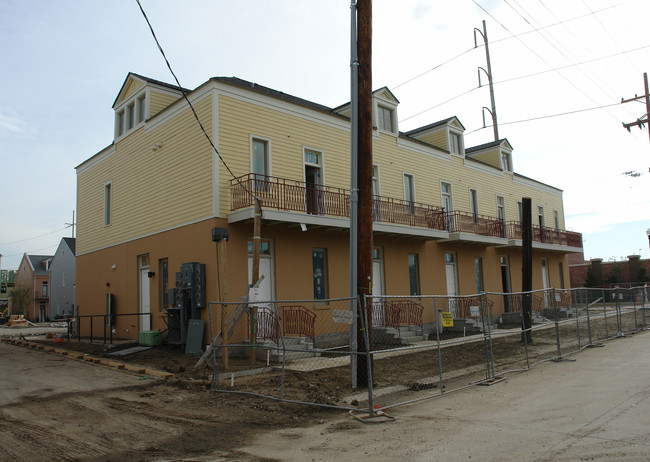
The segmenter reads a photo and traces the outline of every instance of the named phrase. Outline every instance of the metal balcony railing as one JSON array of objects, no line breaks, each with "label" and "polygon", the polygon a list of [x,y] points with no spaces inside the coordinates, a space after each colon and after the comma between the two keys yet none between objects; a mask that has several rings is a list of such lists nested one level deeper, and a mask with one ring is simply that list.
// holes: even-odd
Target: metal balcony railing
[{"label": "metal balcony railing", "polygon": [[462,232],[486,236],[506,238],[505,222],[497,218],[465,212],[455,211],[445,213],[445,228],[451,232]]},{"label": "metal balcony railing", "polygon": [[[533,241],[542,243],[568,246],[582,248],[582,235],[579,233],[534,225],[533,226]],[[508,222],[507,227],[507,234],[509,239],[522,239],[522,227],[520,222]]]},{"label": "metal balcony railing", "polygon": [[[254,206],[254,201],[251,193],[258,197],[263,208],[300,212],[315,215],[349,218],[350,208],[350,196],[348,190],[326,186],[318,185],[276,177],[248,174],[231,181],[231,187],[232,211]],[[412,202],[380,196],[373,196],[373,222],[398,224],[433,229],[444,230],[443,212],[441,208],[416,202]]]},{"label": "metal balcony railing", "polygon": [[[258,197],[263,208],[333,217],[350,218],[350,194],[346,189],[307,183],[300,181],[249,173],[231,181],[231,211],[240,210],[254,205],[253,195]],[[446,212],[440,207],[381,196],[373,196],[373,222],[404,225],[420,228],[512,239],[521,239],[521,224],[517,222],[507,222],[494,217],[458,211]],[[533,241],[542,243],[578,247],[582,247],[582,236],[578,233],[533,225]]]}]

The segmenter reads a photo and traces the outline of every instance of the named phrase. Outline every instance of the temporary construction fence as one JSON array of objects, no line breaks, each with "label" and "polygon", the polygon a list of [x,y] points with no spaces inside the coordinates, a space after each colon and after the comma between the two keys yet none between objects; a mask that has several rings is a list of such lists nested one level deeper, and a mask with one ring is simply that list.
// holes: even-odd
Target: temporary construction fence
[{"label": "temporary construction fence", "polygon": [[[385,409],[476,385],[488,385],[498,382],[511,372],[527,370],[544,361],[562,361],[584,348],[602,345],[603,341],[632,334],[647,327],[648,287],[627,289],[549,289],[523,293],[486,293],[458,296],[390,296],[320,300],[291,300],[248,303],[210,303],[210,330],[212,342],[199,363],[209,365],[213,391],[250,394],[279,400],[361,411],[373,417],[377,408]],[[525,329],[522,307],[531,306],[531,328]]]}]

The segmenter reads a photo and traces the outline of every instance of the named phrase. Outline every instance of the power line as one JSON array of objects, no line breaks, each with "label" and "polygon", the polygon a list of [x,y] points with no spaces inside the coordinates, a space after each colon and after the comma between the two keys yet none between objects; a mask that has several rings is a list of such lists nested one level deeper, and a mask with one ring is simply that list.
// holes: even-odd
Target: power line
[{"label": "power line", "polygon": [[415,114],[400,120],[400,122],[403,122],[413,118],[434,109],[461,97],[474,91],[480,88],[481,87],[475,87],[471,89],[455,96],[434,106],[428,108]]},{"label": "power line", "polygon": [[149,28],[158,48],[162,55],[169,70],[173,77],[185,100],[189,106],[203,134],[222,163],[226,168],[232,177],[236,180],[246,193],[248,193],[252,198],[256,196],[236,177],[221,155],[208,134],[199,118],[197,113],[194,107],[188,98],[185,90],[181,85],[168,60],[151,24],[139,0],[136,0],[142,14],[147,23]]},{"label": "power line", "polygon": [[[560,113],[547,115],[507,122],[500,122],[500,125],[509,125],[533,121],[550,118],[563,116],[568,115],[600,109],[604,109],[615,106],[621,103],[611,103],[613,104],[604,105],[588,108],[571,111]],[[469,132],[466,132],[466,134],[470,134],[486,128],[490,128],[490,126],[484,126]]]},{"label": "power line", "polygon": [[394,90],[413,81],[447,64],[476,49],[476,47],[473,47],[437,65],[426,71],[407,80],[391,88]]},{"label": "power line", "polygon": [[[592,97],[579,86],[575,84],[569,79],[560,72],[558,70],[558,75],[564,79],[568,83],[585,96],[594,103],[598,103]],[[503,24],[499,21],[490,13],[482,6],[476,0],[472,0],[475,5],[476,5],[487,14],[495,21],[505,30],[514,37],[514,34]],[[541,56],[533,49],[520,39],[516,37],[522,45],[523,45],[550,68],[553,68],[548,61],[547,61]],[[609,113],[606,109],[606,111],[609,115],[616,120],[613,114]],[[606,105],[601,108],[607,107]]]},{"label": "power line", "polygon": [[0,246],[9,245],[24,242],[41,238],[50,235],[64,231],[68,228],[66,227],[60,229],[34,237],[24,239],[16,241],[4,243],[0,243]]}]

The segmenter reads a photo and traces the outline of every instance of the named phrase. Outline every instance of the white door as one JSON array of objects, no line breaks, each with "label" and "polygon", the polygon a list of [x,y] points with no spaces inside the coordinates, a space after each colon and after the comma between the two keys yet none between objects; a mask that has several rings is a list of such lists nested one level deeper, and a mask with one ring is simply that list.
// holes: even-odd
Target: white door
[{"label": "white door", "polygon": [[[257,327],[257,336],[260,338],[273,338],[275,335],[275,322],[270,303],[263,303],[269,301],[274,300],[273,286],[272,259],[269,257],[261,257],[259,267],[259,275],[264,277],[258,288],[259,299],[260,303],[256,303],[258,324]],[[248,278],[249,284],[252,284],[252,266],[253,260],[251,256],[248,259]]]},{"label": "white door", "polygon": [[142,315],[140,317],[140,331],[147,331],[151,330],[150,307],[150,280],[148,276],[149,268],[145,267],[146,268],[140,268],[139,273],[140,285],[140,307],[139,311]]},{"label": "white door", "polygon": [[461,317],[458,308],[458,302],[456,298],[450,298],[458,295],[457,275],[456,272],[455,255],[451,253],[445,253],[445,269],[447,290],[447,294],[449,297],[449,312],[455,317]]},{"label": "white door", "polygon": [[548,268],[547,260],[543,258],[541,262],[542,264],[542,272],[543,288],[545,289],[544,296],[544,300],[545,308],[550,308],[550,293],[548,289],[550,288]]},{"label": "white door", "polygon": [[384,326],[385,318],[383,299],[381,296],[384,295],[383,261],[380,259],[373,259],[372,268],[372,289],[373,315],[372,317],[374,326]]}]

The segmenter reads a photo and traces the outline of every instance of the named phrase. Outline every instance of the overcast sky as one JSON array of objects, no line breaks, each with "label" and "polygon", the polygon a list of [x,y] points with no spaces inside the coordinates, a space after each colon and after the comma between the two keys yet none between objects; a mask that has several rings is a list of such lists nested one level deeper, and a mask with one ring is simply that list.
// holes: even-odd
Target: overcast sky
[{"label": "overcast sky", "polygon": [[[427,0],[374,0],[373,5],[373,88],[388,86],[399,100],[399,129],[405,131],[455,115],[464,124],[467,147],[493,141],[493,128],[483,128],[482,107],[491,105],[488,86],[478,87],[478,67],[487,68],[484,47],[474,48],[474,31],[486,20],[492,63],[500,137],[512,143],[514,171],[564,190],[566,228],[583,233],[585,258],[619,259],[635,253],[650,258],[646,229],[650,228],[650,144],[647,127],[629,132],[621,126],[646,114],[643,102],[620,103],[621,99],[644,94],[643,72],[650,72],[649,0],[457,0],[450,2]],[[0,248],[3,269],[17,269],[22,254],[53,254],[62,236],[71,236],[70,224],[76,204],[76,166],[112,142],[114,115],[111,105],[129,71],[167,82],[173,82],[135,0],[0,0],[0,37],[2,64],[0,75],[0,193],[4,201],[0,224]],[[214,76],[235,76],[332,107],[349,101],[350,0],[185,0],[140,0],[183,87],[194,88]]]}]

